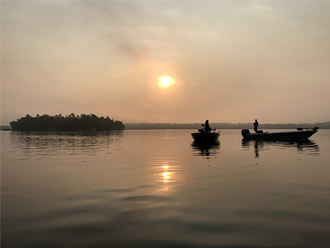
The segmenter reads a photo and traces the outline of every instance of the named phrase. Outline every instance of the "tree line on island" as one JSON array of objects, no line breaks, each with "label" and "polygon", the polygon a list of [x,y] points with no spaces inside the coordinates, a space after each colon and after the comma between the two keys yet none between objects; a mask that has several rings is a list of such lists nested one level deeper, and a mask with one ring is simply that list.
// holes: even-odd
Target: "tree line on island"
[{"label": "tree line on island", "polygon": [[51,116],[46,114],[42,115],[37,115],[34,117],[27,115],[15,121],[10,122],[11,130],[16,131],[81,131],[104,130],[121,130],[125,129],[125,125],[120,121],[109,118],[109,116],[105,117],[99,117],[93,114],[85,115],[87,114],[76,115],[73,113],[66,116],[59,115]]}]

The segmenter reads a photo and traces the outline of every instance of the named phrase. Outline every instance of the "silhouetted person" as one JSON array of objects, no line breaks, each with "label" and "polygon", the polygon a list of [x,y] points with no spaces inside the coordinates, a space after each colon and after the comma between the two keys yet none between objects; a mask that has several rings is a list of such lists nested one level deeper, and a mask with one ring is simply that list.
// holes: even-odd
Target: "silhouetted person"
[{"label": "silhouetted person", "polygon": [[258,129],[258,122],[256,118],[254,124],[253,122],[254,130],[256,133]]},{"label": "silhouetted person", "polygon": [[212,129],[210,127],[209,122],[210,121],[206,120],[204,126],[206,132],[210,132]]}]

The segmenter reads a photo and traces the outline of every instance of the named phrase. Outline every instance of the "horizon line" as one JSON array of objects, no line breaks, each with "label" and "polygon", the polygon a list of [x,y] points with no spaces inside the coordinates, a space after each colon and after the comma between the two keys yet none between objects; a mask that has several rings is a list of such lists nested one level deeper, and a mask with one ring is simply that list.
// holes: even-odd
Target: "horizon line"
[{"label": "horizon line", "polygon": [[[126,124],[197,124],[204,123],[203,121],[201,122],[123,122]],[[277,124],[281,125],[292,124],[307,124],[326,123],[330,123],[330,119],[329,121],[325,121],[307,122],[288,122],[284,123],[276,122],[270,122],[260,123],[264,125],[267,124]],[[210,122],[213,124],[241,124],[252,123],[255,121],[250,121],[252,122]]]}]

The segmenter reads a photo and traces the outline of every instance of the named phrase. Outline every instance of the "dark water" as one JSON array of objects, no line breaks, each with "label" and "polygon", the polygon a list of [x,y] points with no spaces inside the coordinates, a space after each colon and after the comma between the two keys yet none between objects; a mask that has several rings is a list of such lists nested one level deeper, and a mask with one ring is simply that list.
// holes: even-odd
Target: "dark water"
[{"label": "dark water", "polygon": [[134,131],[128,130],[115,133],[90,133],[86,134],[72,133],[35,133],[1,132],[1,202],[2,206],[1,221],[1,247],[187,247],[330,247],[330,130],[321,130],[304,143],[258,142],[243,142],[239,130],[222,130],[219,142],[209,146],[192,145],[191,130]]}]

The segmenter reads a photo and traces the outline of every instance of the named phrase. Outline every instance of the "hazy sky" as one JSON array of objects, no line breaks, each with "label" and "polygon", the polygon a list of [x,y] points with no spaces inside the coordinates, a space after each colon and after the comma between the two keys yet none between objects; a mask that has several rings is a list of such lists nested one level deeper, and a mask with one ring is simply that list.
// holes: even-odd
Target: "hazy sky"
[{"label": "hazy sky", "polygon": [[[62,1],[49,0],[25,1],[1,1],[1,123],[5,124],[27,114],[87,114],[92,113],[128,122],[203,122],[206,118],[213,122],[251,122],[256,118],[262,123],[313,122],[330,120],[330,1],[146,1]],[[158,86],[158,77],[168,75],[175,79],[175,84],[165,89]]]}]

